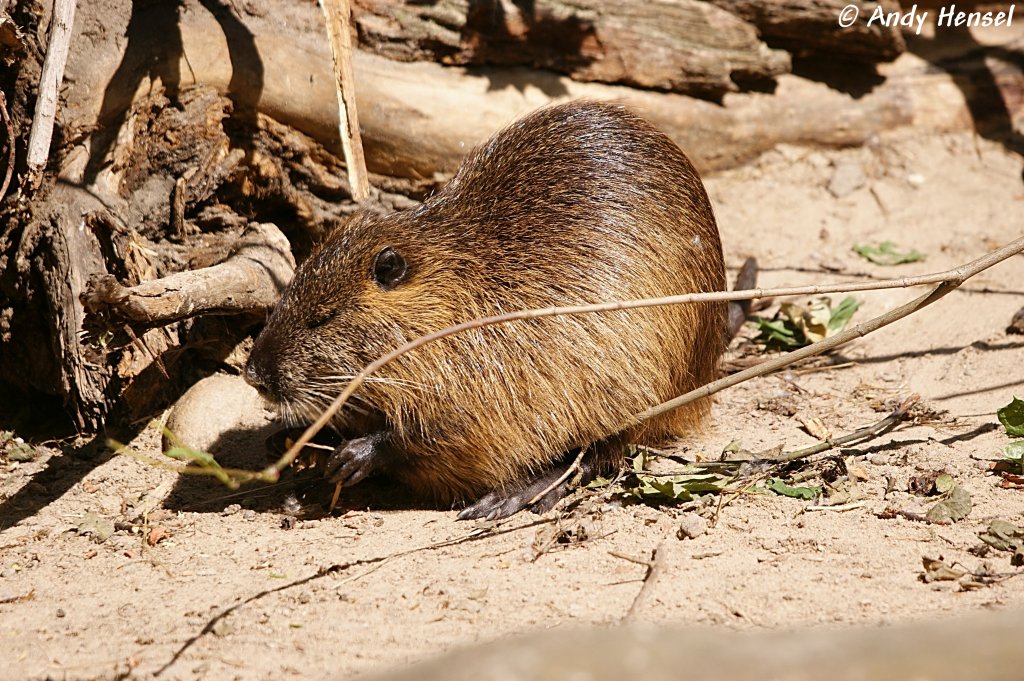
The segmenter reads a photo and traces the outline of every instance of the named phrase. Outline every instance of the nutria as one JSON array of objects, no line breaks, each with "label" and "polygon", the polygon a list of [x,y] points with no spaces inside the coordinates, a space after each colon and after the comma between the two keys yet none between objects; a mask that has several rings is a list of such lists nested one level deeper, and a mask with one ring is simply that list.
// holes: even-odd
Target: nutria
[{"label": "nutria", "polygon": [[[579,304],[725,289],[723,258],[713,210],[696,169],[671,140],[635,114],[612,104],[580,101],[540,109],[515,123],[469,154],[449,183],[417,208],[382,216],[364,212],[333,231],[301,266],[255,342],[244,375],[292,421],[313,420],[360,368],[406,341],[465,320],[519,309]],[[588,447],[576,483],[622,463],[624,442],[655,443],[693,429],[709,409],[705,399],[616,435],[633,414],[713,380],[725,344],[726,304],[707,303],[514,322],[456,335],[414,351],[382,369],[358,391],[337,421],[337,430],[350,438],[332,454],[325,470],[332,481],[351,485],[371,473],[385,472],[444,503],[470,503],[459,518],[500,517],[519,511],[563,474],[582,447]],[[538,512],[550,508],[568,491],[565,481],[532,506]]]}]

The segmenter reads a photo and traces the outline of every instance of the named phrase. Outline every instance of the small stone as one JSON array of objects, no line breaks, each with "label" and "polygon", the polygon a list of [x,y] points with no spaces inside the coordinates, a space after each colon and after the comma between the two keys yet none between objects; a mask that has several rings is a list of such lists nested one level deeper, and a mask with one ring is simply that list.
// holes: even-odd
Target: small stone
[{"label": "small stone", "polygon": [[830,165],[830,160],[823,154],[819,152],[812,152],[806,156],[805,160],[813,167],[819,170],[823,170]]},{"label": "small stone", "polygon": [[[227,450],[243,452],[248,451],[263,452],[265,439],[272,433],[273,416],[255,389],[248,385],[240,377],[222,374],[214,374],[194,384],[180,397],[168,416],[166,427],[182,444],[193,449],[218,455]],[[165,436],[163,446],[165,451],[176,443]]]},{"label": "small stone", "polygon": [[859,163],[850,161],[846,161],[837,165],[828,186],[828,190],[837,198],[841,198],[850,194],[865,185],[866,179],[863,169]]},{"label": "small stone", "polygon": [[907,176],[907,180],[912,186],[919,187],[925,183],[926,179],[923,175],[917,173],[913,173]]},{"label": "small stone", "polygon": [[252,521],[256,519],[257,515],[256,511],[251,509],[247,509],[242,512],[242,519],[248,521]]},{"label": "small stone", "polygon": [[55,614],[57,618],[62,618],[66,617],[66,613],[63,608],[58,608]]},{"label": "small stone", "polygon": [[681,540],[688,539],[694,539],[705,534],[708,529],[708,524],[706,519],[699,515],[692,513],[684,515],[681,519],[677,531],[677,538]]}]

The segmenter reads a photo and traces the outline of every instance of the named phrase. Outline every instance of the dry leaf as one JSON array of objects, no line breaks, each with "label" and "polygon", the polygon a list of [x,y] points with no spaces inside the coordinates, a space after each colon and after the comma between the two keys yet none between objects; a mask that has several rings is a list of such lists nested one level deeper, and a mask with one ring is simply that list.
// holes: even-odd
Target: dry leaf
[{"label": "dry leaf", "polygon": [[797,419],[809,434],[819,440],[824,441],[831,440],[832,436],[830,431],[818,417],[810,417],[798,416]]},{"label": "dry leaf", "polygon": [[170,538],[171,534],[168,530],[160,526],[157,526],[150,529],[147,535],[146,540],[149,546],[155,546],[160,542]]}]

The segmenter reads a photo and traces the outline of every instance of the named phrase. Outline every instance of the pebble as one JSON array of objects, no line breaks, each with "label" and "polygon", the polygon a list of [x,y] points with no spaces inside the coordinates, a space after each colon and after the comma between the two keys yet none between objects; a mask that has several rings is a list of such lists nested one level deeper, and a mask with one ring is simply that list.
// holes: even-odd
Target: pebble
[{"label": "pebble", "polygon": [[689,539],[694,539],[707,533],[708,527],[708,523],[706,519],[699,515],[694,513],[690,513],[682,516],[677,531],[677,536],[680,540]]},{"label": "pebble", "polygon": [[837,165],[828,186],[828,190],[837,198],[841,198],[850,194],[863,186],[866,182],[866,177],[860,164],[853,161],[844,161]]}]

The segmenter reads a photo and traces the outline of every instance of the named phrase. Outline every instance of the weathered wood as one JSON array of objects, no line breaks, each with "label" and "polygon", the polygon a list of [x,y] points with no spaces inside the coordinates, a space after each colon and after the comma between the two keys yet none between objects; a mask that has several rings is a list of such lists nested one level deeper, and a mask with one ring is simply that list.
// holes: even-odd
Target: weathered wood
[{"label": "weathered wood", "polygon": [[41,174],[49,156],[51,139],[57,111],[58,92],[62,82],[69,51],[76,6],[76,0],[55,0],[52,14],[49,40],[37,97],[36,108],[32,123],[27,152],[28,180],[27,184],[34,189],[38,187],[41,180]]},{"label": "weathered wood", "polygon": [[[477,67],[470,69],[425,62],[401,63],[359,52],[354,55],[360,111],[373,112],[362,119],[368,166],[372,172],[399,177],[430,178],[452,172],[469,149],[521,115],[551,102],[583,97],[616,100],[633,107],[672,137],[703,171],[733,167],[781,143],[835,146],[857,145],[874,136],[906,125],[932,130],[966,129],[972,122],[962,94],[948,74],[938,72],[926,62],[908,53],[892,64],[879,65],[884,81],[864,96],[854,97],[821,83],[791,75],[780,76],[774,95],[737,93],[727,95],[721,105],[683,95],[577,81],[545,71],[522,68]],[[270,116],[322,140],[336,140],[336,110],[327,49],[296,40],[267,21],[254,19],[250,24],[268,72],[291,73],[290,79],[268,79],[261,96],[259,107]],[[207,39],[214,26],[199,11],[184,14],[183,37],[189,64],[197,79],[225,90],[231,75],[225,48]]]},{"label": "weathered wood", "polygon": [[[369,171],[382,175],[424,182],[453,171],[468,149],[522,114],[549,103],[575,97],[618,100],[639,110],[680,144],[703,171],[733,167],[780,143],[820,145],[853,145],[902,125],[938,130],[970,127],[972,121],[963,96],[951,77],[911,54],[878,67],[885,80],[864,96],[854,97],[817,82],[790,75],[780,76],[774,95],[737,93],[727,95],[720,105],[677,94],[582,82],[537,69],[489,67],[446,67],[430,62],[400,63],[358,51],[354,55],[358,108],[367,114],[360,120]],[[267,15],[245,17],[266,74],[288,74],[287,78],[269,77],[264,80],[257,105],[267,115],[327,143],[339,152],[336,97],[328,45],[306,38],[298,26],[320,26],[316,7],[264,0]],[[221,31],[217,21],[194,0],[187,0],[180,21],[184,53],[179,69],[188,76],[181,85],[199,81],[227,93],[235,71],[226,41],[210,39]],[[99,113],[101,94],[121,55],[113,43],[105,62],[95,57],[87,63],[71,62],[76,82],[94,82],[94,88],[69,90],[78,111]],[[282,13],[291,19],[282,24]]]},{"label": "weathered wood", "polygon": [[324,13],[328,37],[332,52],[339,108],[339,133],[346,163],[346,169],[353,198],[358,204],[366,201],[369,196],[369,186],[357,110],[352,62],[351,25],[351,10],[349,0],[321,0],[320,4]]},{"label": "weathered wood", "polygon": [[88,276],[104,266],[100,245],[91,230],[81,229],[83,211],[103,208],[97,201],[77,189],[58,185],[54,190],[60,208],[41,218],[34,228],[40,231],[40,251],[44,261],[39,271],[45,285],[40,293],[45,296],[50,315],[51,333],[50,340],[54,358],[58,364],[60,390],[68,410],[78,428],[87,431],[94,431],[102,426],[108,412],[109,403],[104,392],[113,372],[101,360],[99,348],[82,341],[84,310],[78,299],[85,289]]},{"label": "weathered wood", "polygon": [[293,274],[295,265],[288,241],[273,223],[253,224],[240,239],[229,258],[222,263],[204,268],[179,272],[163,278],[144,281],[132,287],[123,286],[111,275],[97,274],[90,279],[81,300],[89,314],[101,318],[103,324],[116,328],[126,321],[152,325],[165,324],[201,315],[216,314],[251,314],[262,316],[276,303]]},{"label": "weathered wood", "polygon": [[712,4],[748,21],[756,26],[761,36],[773,46],[785,49],[796,55],[819,53],[830,58],[845,57],[870,62],[891,61],[904,52],[906,47],[899,26],[886,26],[876,22],[868,24],[869,19],[880,5],[885,12],[899,11],[900,6],[897,0],[866,1],[852,3],[860,10],[856,21],[848,28],[840,28],[838,23],[841,11],[851,4],[850,0],[706,0]]},{"label": "weathered wood", "polygon": [[538,0],[531,2],[448,0],[426,3],[409,0],[354,0],[354,17],[362,47],[399,61],[427,60],[462,65],[523,65],[566,73],[576,80],[612,83],[716,97],[739,89],[737,81],[770,79],[789,70],[789,55],[762,44],[754,27],[730,13],[696,0],[651,2],[647,0]]}]

